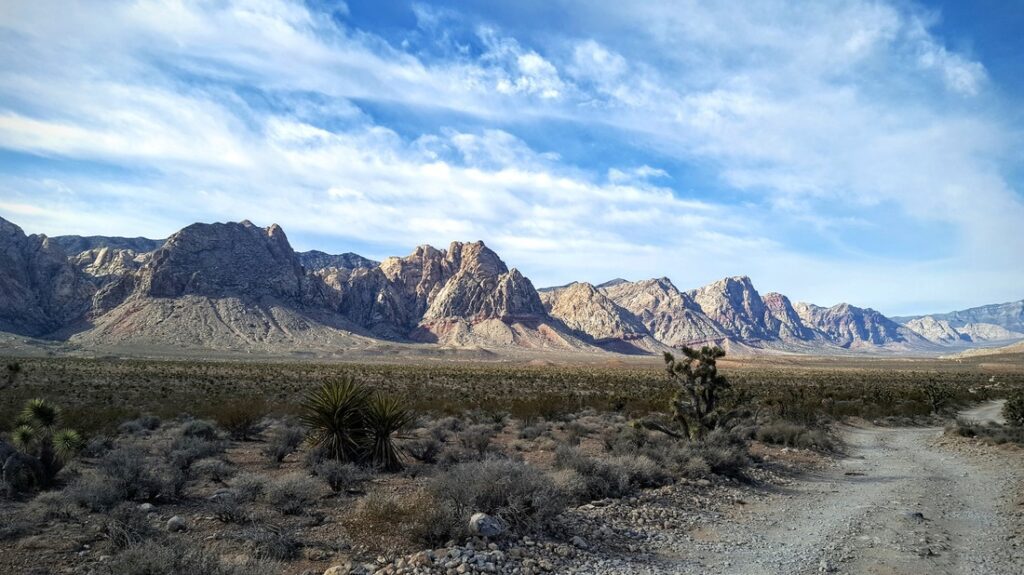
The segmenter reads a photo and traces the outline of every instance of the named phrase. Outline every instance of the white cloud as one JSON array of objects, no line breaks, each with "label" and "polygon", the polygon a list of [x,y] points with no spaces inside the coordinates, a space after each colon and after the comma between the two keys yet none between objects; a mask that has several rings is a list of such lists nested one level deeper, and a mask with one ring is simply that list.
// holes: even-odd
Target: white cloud
[{"label": "white cloud", "polygon": [[[756,0],[738,11],[733,3],[565,3],[593,28],[529,46],[496,26],[476,29],[483,52],[455,47],[444,60],[412,55],[372,34],[349,28],[299,2],[272,0],[202,3],[144,0],[96,9],[85,5],[41,2],[11,4],[0,16],[0,49],[10,56],[0,66],[0,148],[45,156],[94,161],[143,173],[124,183],[102,181],[107,175],[0,176],[0,209],[46,228],[116,220],[131,235],[210,218],[278,221],[288,228],[392,245],[491,237],[512,264],[535,270],[540,283],[613,275],[676,275],[682,286],[727,273],[748,273],[776,290],[811,285],[806,279],[828,266],[862,275],[817,287],[821,294],[848,288],[887,301],[871,268],[888,271],[887,290],[914,290],[923,276],[970,293],[964,269],[991,282],[993,293],[1024,281],[1021,196],[1003,177],[1013,144],[1011,131],[983,102],[988,80],[984,65],[949,49],[929,31],[928,19],[890,3],[848,0],[802,5]],[[864,232],[865,220],[843,214],[871,207],[899,210],[907,221],[949,225],[938,262],[926,272],[905,273],[910,262],[829,260],[802,254],[803,246],[779,235],[775,227],[811,223],[808,233]],[[690,182],[667,173],[657,160],[597,156],[598,165],[573,166],[558,149],[536,149],[515,135],[519,127],[549,131],[556,122],[599,127],[624,146],[709,170],[721,185],[750,199],[726,204],[684,198]],[[411,134],[364,113],[355,103],[364,100],[410,112],[448,110],[458,113],[457,130],[440,121]],[[416,14],[427,33],[457,16],[420,9]],[[240,87],[278,103],[267,108],[243,98]],[[688,251],[712,254],[685,265],[677,256]],[[56,192],[54,181],[77,193]],[[953,95],[935,94],[933,82]]]}]

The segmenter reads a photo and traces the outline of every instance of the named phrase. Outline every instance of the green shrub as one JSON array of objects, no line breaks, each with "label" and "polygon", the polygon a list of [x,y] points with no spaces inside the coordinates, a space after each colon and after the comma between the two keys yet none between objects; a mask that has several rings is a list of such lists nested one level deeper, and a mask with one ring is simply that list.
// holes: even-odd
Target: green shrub
[{"label": "green shrub", "polygon": [[232,439],[244,441],[250,439],[260,432],[260,423],[269,411],[266,401],[260,398],[253,398],[249,399],[234,400],[220,405],[210,414],[219,427],[225,430]]},{"label": "green shrub", "polygon": [[759,442],[805,449],[814,449],[826,451],[832,451],[835,446],[828,434],[821,430],[808,428],[807,426],[783,421],[777,421],[758,426],[753,430],[753,435]]}]

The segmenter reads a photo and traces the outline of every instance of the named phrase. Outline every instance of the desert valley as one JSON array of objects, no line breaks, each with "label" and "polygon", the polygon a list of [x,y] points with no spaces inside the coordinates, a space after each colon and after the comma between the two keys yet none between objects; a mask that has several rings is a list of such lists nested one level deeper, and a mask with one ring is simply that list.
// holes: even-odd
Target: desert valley
[{"label": "desert valley", "polygon": [[1024,3],[945,0],[648,0],[637,2],[598,0],[25,0],[0,2],[0,575],[1024,575],[1024,232]]}]

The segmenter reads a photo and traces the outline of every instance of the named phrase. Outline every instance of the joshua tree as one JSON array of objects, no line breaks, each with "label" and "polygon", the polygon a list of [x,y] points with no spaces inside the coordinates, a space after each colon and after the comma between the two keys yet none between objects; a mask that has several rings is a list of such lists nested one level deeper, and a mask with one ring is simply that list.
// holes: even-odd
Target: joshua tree
[{"label": "joshua tree", "polygon": [[940,385],[933,379],[929,379],[928,383],[924,385],[924,391],[931,409],[931,413],[936,414],[950,401],[952,395],[948,387]]},{"label": "joshua tree", "polygon": [[17,488],[26,488],[31,485],[42,488],[50,486],[66,462],[81,448],[83,441],[77,431],[66,428],[59,428],[60,420],[60,409],[43,399],[32,399],[27,402],[17,420],[18,425],[11,434],[16,451],[6,450],[0,447],[0,452],[7,451],[2,468],[4,481]]},{"label": "joshua tree", "polygon": [[21,372],[21,365],[17,362],[10,362],[6,364],[5,374],[6,378],[6,385],[12,385],[20,372]]},{"label": "joshua tree", "polygon": [[303,405],[304,411],[302,420],[310,429],[309,440],[314,445],[324,448],[328,457],[344,462],[369,463],[388,471],[401,470],[401,453],[394,443],[394,434],[412,422],[412,413],[399,399],[381,394],[372,394],[349,378],[340,380],[328,382],[308,395]]},{"label": "joshua tree", "polygon": [[730,387],[728,380],[717,373],[716,360],[724,356],[725,352],[719,347],[704,346],[700,350],[684,346],[682,350],[685,359],[677,360],[673,354],[666,352],[664,356],[668,376],[680,386],[671,402],[673,422],[678,426],[678,430],[650,421],[640,423],[646,428],[663,432],[673,437],[700,440],[710,431],[718,427],[724,417],[719,408],[720,393]]},{"label": "joshua tree", "polygon": [[1024,427],[1024,390],[1019,390],[1008,398],[1003,408],[1003,414],[1006,420],[1007,425],[1017,427]]}]

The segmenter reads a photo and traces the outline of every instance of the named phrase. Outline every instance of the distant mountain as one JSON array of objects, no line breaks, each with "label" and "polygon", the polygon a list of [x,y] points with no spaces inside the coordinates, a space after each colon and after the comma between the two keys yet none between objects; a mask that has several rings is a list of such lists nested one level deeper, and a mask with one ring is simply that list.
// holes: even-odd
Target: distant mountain
[{"label": "distant mountain", "polygon": [[390,257],[379,263],[352,253],[295,252],[280,226],[259,227],[249,222],[189,225],[165,240],[126,238],[27,235],[17,226],[0,218],[0,332],[70,341],[84,346],[152,349],[181,348],[210,350],[328,352],[384,346],[388,342],[471,349],[512,348],[578,352],[655,353],[684,345],[720,344],[735,352],[835,353],[866,352],[927,353],[1024,338],[1021,302],[894,321],[873,310],[844,303],[828,308],[792,301],[779,293],[760,294],[748,276],[730,277],[683,292],[666,277],[631,282],[619,278],[596,286],[581,282],[536,290],[531,281],[482,242],[452,242],[445,250],[423,245],[405,257]]},{"label": "distant mountain", "polygon": [[938,343],[953,341],[960,343],[981,343],[1007,341],[1024,338],[1024,300],[988,305],[958,311],[920,316],[910,316],[894,317],[893,319],[917,331],[929,339]]},{"label": "distant mountain", "polygon": [[303,266],[310,270],[317,270],[329,268],[349,269],[366,268],[373,268],[378,266],[379,262],[374,261],[354,253],[350,252],[336,255],[314,250],[303,252],[298,252],[299,260]]},{"label": "distant mountain", "polygon": [[66,235],[64,236],[56,236],[50,239],[57,243],[66,253],[74,255],[82,252],[104,248],[109,248],[115,250],[130,250],[137,253],[153,252],[162,245],[165,240],[157,240],[140,237],[132,238],[121,237],[91,236],[86,237],[74,235]]},{"label": "distant mountain", "polygon": [[854,349],[872,346],[895,346],[908,348],[921,347],[928,343],[926,339],[908,328],[900,325],[876,311],[869,308],[861,308],[844,303],[827,308],[805,303],[797,303],[794,307],[804,324],[825,335],[828,341],[843,348]]}]

